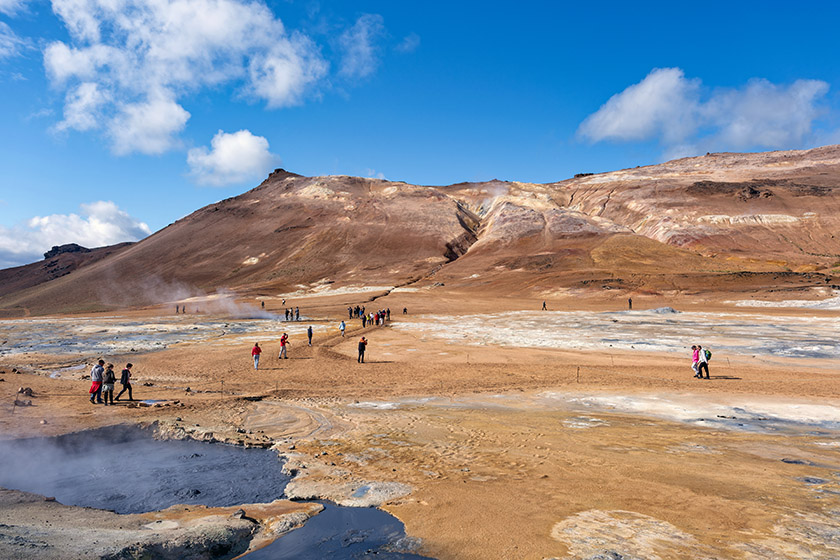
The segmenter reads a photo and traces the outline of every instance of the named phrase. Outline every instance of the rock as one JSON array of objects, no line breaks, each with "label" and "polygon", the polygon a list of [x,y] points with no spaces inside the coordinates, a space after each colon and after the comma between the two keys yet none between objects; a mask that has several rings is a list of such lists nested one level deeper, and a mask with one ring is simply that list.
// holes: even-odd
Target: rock
[{"label": "rock", "polygon": [[4,382],[5,380],[2,378],[0,378],[0,382]]},{"label": "rock", "polygon": [[297,447],[293,444],[292,444],[288,446],[288,449],[291,450],[295,450],[296,448]]},{"label": "rock", "polygon": [[175,421],[180,421],[178,422],[182,421],[182,418],[181,417],[177,417],[176,416]]},{"label": "rock", "polygon": [[49,259],[64,253],[89,253],[91,250],[74,243],[57,246],[54,246],[48,251],[44,253],[44,258]]},{"label": "rock", "polygon": [[31,388],[29,387],[23,388],[25,387],[20,387],[18,391],[19,394],[23,394],[26,396],[31,397],[33,396],[33,392]]},{"label": "rock", "polygon": [[49,497],[44,497],[44,501],[49,502],[55,502],[56,500],[56,498],[51,496]]},{"label": "rock", "polygon": [[192,392],[191,391],[190,387],[186,387],[185,392],[190,393],[188,392]]},{"label": "rock", "polygon": [[42,419],[40,422],[40,424],[45,425],[48,423],[46,419]]},{"label": "rock", "polygon": [[143,386],[149,387],[154,386],[154,384],[150,382],[146,382],[142,384],[144,385]]},{"label": "rock", "polygon": [[238,509],[233,514],[232,512],[231,517],[238,519],[243,519],[246,515],[245,511],[242,509]]}]

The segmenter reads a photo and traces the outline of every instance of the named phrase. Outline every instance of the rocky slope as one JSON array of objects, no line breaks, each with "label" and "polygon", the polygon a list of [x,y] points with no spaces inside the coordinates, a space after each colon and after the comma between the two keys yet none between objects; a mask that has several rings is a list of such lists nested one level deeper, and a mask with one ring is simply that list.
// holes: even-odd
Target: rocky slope
[{"label": "rocky slope", "polygon": [[537,296],[562,286],[659,290],[729,289],[743,282],[759,289],[788,281],[798,285],[835,282],[840,250],[840,145],[811,150],[747,154],[716,154],[544,184],[495,181],[436,187],[341,176],[308,178],[277,170],[252,191],[201,209],[144,240],[67,275],[27,289],[6,290],[0,299],[0,313],[73,311],[164,302],[222,288],[243,292],[268,294],[315,289],[319,287],[423,285],[440,284],[501,294],[526,293]]}]

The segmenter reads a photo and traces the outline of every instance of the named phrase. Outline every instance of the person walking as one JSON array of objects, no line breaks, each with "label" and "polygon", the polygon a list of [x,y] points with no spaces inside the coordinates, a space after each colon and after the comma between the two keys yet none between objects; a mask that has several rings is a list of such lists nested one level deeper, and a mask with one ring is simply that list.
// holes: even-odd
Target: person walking
[{"label": "person walking", "polygon": [[96,365],[92,368],[90,373],[91,381],[91,387],[89,391],[90,397],[90,402],[93,404],[102,404],[102,399],[101,395],[105,361],[101,358]]},{"label": "person walking", "polygon": [[288,335],[284,332],[281,337],[280,340],[281,347],[278,359],[288,359],[287,352],[287,345],[290,344],[288,340]]},{"label": "person walking", "polygon": [[362,336],[358,344],[358,363],[364,363],[364,359],[366,348],[368,342],[364,336]]},{"label": "person walking", "polygon": [[408,314],[407,307],[404,307],[403,310],[403,315],[407,315]]},{"label": "person walking", "polygon": [[363,314],[361,315],[362,327],[364,328],[366,327],[367,321],[367,316]]},{"label": "person walking", "polygon": [[299,321],[300,320],[300,316],[299,307],[295,307],[294,313],[295,315],[295,321]]},{"label": "person walking", "polygon": [[122,388],[115,398],[116,401],[119,401],[122,394],[128,391],[129,401],[133,401],[131,380],[131,369],[134,365],[131,363],[127,363],[125,367],[121,372],[120,383],[122,386]]},{"label": "person walking", "polygon": [[632,310],[632,298],[628,298],[628,310]]},{"label": "person walking", "polygon": [[346,326],[344,321],[343,320],[340,322],[339,329],[343,338],[345,336],[345,332]]},{"label": "person walking", "polygon": [[706,351],[702,347],[701,345],[697,345],[698,357],[698,378],[703,378],[703,372],[705,369],[705,379],[710,379],[709,374],[708,363],[708,359],[706,355]]},{"label": "person walking", "polygon": [[698,378],[700,377],[698,364],[699,360],[699,350],[696,345],[692,345],[691,350],[692,348],[692,369],[695,373],[694,377]]},{"label": "person walking", "polygon": [[310,325],[307,330],[308,341],[308,345],[311,346],[312,346],[312,342],[313,332],[312,326]]},{"label": "person walking", "polygon": [[115,401],[119,401],[121,396],[127,391],[129,395],[129,401],[133,401],[131,380],[131,369],[134,365],[128,362],[125,367],[121,372],[120,383],[122,387],[121,391],[118,393],[114,399]]},{"label": "person walking", "polygon": [[542,310],[547,310],[546,301],[543,301],[542,304]]},{"label": "person walking", "polygon": [[114,365],[110,363],[107,365],[103,375],[102,392],[104,403],[107,407],[110,398],[110,404],[114,406],[114,387],[116,380],[115,374],[113,370]]},{"label": "person walking", "polygon": [[260,347],[258,342],[254,342],[256,343],[252,349],[252,355],[254,363],[254,369],[258,371],[258,367],[262,350]]}]

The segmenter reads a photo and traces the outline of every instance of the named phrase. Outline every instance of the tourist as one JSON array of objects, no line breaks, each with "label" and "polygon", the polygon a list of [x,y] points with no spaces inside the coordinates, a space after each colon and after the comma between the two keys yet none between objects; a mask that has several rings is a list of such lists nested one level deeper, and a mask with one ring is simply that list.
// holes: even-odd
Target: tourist
[{"label": "tourist", "polygon": [[339,329],[343,338],[345,336],[345,332],[346,326],[344,321],[343,320],[340,322]]},{"label": "tourist", "polygon": [[348,318],[351,319],[352,319],[353,315],[353,308],[349,306],[348,307]]},{"label": "tourist", "polygon": [[254,369],[257,370],[258,368],[260,357],[262,350],[260,347],[258,342],[254,342],[256,343],[252,349],[252,355],[254,363]]},{"label": "tourist", "polygon": [[288,340],[288,335],[284,332],[281,337],[280,340],[281,347],[278,359],[288,359],[287,352],[287,345],[291,345]]},{"label": "tourist", "polygon": [[110,398],[110,404],[114,405],[114,387],[116,380],[115,374],[113,370],[114,364],[108,363],[103,375],[102,394],[104,401],[104,405],[108,406]]},{"label": "tourist", "polygon": [[696,345],[692,345],[691,350],[692,348],[692,369],[695,373],[694,377],[698,378],[700,377],[698,364],[699,360],[699,350]]},{"label": "tourist", "polygon": [[300,320],[300,316],[299,307],[295,307],[295,312],[294,310],[295,316],[295,321],[299,321]]},{"label": "tourist", "polygon": [[632,310],[632,298],[628,298],[628,310]]},{"label": "tourist", "polygon": [[313,332],[312,326],[310,325],[307,330],[308,341],[308,345],[311,346],[312,346],[312,342]]},{"label": "tourist", "polygon": [[364,357],[366,349],[367,343],[366,337],[362,336],[358,344],[358,363],[364,363]]},{"label": "tourist", "polygon": [[367,321],[367,316],[363,314],[361,315],[362,327],[364,328],[366,327]]},{"label": "tourist", "polygon": [[105,361],[101,358],[97,364],[92,368],[90,373],[91,381],[91,387],[89,391],[90,395],[90,402],[93,404],[102,404],[102,399],[101,395]]},{"label": "tourist", "polygon": [[265,307],[265,302],[263,301],[261,301],[261,307],[264,311]]},{"label": "tourist", "polygon": [[546,301],[543,301],[542,304],[542,310],[547,310]]},{"label": "tourist", "polygon": [[115,400],[119,401],[122,394],[127,390],[129,397],[129,401],[133,401],[132,389],[131,380],[131,369],[134,365],[131,363],[127,363],[125,367],[121,372],[120,383],[122,386],[122,390],[116,396]]},{"label": "tourist", "polygon": [[703,372],[705,369],[705,379],[710,379],[709,374],[708,363],[708,359],[706,355],[706,351],[702,347],[701,345],[697,345],[698,357],[698,378],[703,378]]},{"label": "tourist", "polygon": [[403,310],[403,314],[406,315],[407,315],[408,311],[407,313],[407,307],[404,307]]},{"label": "tourist", "polygon": [[176,314],[180,313],[179,312],[179,305],[176,305]]},{"label": "tourist", "polygon": [[389,322],[391,318],[391,315],[390,308],[387,308],[386,311],[386,317]]},{"label": "tourist", "polygon": [[290,316],[289,310],[288,308],[285,308],[285,321],[289,321],[289,314]]}]

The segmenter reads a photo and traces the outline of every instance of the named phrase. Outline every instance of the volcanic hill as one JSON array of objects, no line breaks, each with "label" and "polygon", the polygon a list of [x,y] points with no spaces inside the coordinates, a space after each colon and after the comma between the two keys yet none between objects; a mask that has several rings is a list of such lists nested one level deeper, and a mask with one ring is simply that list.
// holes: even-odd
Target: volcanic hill
[{"label": "volcanic hill", "polygon": [[407,286],[498,295],[518,294],[541,298],[565,289],[659,292],[737,291],[836,285],[840,256],[840,146],[753,154],[718,153],[607,173],[589,174],[550,184],[495,181],[435,187],[348,176],[304,177],[277,169],[261,185],[241,195],[204,207],[137,243],[122,247],[56,278],[39,276],[0,293],[0,313],[7,316],[93,310],[160,303],[221,289],[250,294],[306,293],[346,286]]}]

